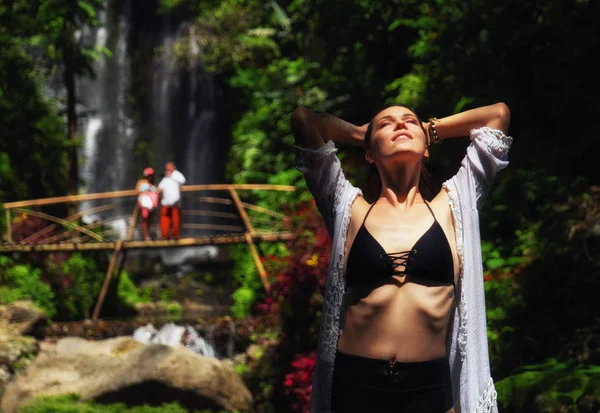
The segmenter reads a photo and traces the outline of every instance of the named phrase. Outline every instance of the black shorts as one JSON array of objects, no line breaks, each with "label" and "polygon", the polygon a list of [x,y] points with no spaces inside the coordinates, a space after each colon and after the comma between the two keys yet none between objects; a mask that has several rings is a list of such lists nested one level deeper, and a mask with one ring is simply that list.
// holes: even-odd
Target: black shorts
[{"label": "black shorts", "polygon": [[433,360],[421,362],[397,362],[393,363],[389,360],[374,359],[337,352],[334,366],[332,396],[332,413],[445,413],[453,407],[449,363],[447,358]]}]

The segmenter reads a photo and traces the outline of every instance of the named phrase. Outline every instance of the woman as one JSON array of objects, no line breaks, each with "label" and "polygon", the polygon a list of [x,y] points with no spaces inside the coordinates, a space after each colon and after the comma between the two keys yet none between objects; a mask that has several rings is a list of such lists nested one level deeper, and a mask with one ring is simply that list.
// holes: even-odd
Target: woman
[{"label": "woman", "polygon": [[142,218],[142,233],[145,241],[151,240],[149,233],[149,221],[151,216],[151,212],[158,206],[158,191],[155,185],[155,173],[153,168],[148,167],[143,170],[143,178],[138,181],[136,185],[136,191],[138,206],[140,210]]},{"label": "woman", "polygon": [[[506,157],[513,138],[506,136],[511,114],[505,104],[498,103],[423,123],[414,112],[403,106],[392,106],[378,113],[368,125],[356,126],[331,116],[299,107],[292,116],[297,168],[303,172],[333,241],[332,255],[327,279],[311,411],[320,413],[387,412],[435,413],[456,412],[496,412],[496,394],[489,370],[481,257],[477,210],[497,172],[507,166]],[[472,141],[457,173],[429,203],[418,190],[423,159],[429,156],[428,146],[446,139],[470,135]],[[341,169],[334,143],[344,143],[365,148],[367,161],[375,165],[382,181],[381,195],[371,206],[363,199],[361,191],[346,180]]]}]

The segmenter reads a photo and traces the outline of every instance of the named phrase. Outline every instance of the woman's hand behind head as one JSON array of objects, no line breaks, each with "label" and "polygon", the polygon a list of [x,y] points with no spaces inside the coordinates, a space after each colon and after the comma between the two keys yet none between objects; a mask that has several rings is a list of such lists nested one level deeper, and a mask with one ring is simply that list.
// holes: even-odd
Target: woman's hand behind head
[{"label": "woman's hand behind head", "polygon": [[361,126],[356,126],[358,132],[357,136],[358,136],[362,137],[358,140],[357,140],[355,145],[353,146],[357,146],[362,148],[366,150],[367,146],[365,141],[365,137],[369,126],[369,123],[367,123]]},{"label": "woman's hand behind head", "polygon": [[431,144],[431,138],[429,135],[429,128],[430,122],[421,122],[423,130],[425,131],[426,141],[428,146],[432,145]]}]

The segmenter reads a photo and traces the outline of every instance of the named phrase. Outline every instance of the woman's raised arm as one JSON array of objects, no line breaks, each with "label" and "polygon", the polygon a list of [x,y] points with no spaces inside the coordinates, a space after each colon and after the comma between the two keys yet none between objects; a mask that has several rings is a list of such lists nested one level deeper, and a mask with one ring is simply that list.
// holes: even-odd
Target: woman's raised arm
[{"label": "woman's raised arm", "polygon": [[[510,123],[510,111],[508,107],[505,103],[500,102],[494,104],[469,110],[443,118],[437,119],[432,123],[437,134],[440,140],[449,138],[469,136],[470,132],[474,129],[486,126],[493,129],[499,130],[507,134]],[[424,125],[429,134],[429,139],[433,139],[431,123],[425,123]]]},{"label": "woman's raised arm", "polygon": [[505,103],[497,103],[492,105],[480,107],[434,121],[427,128],[431,140],[435,142],[436,133],[440,140],[454,137],[469,136],[472,141],[456,175],[443,185],[447,188],[453,188],[462,192],[461,202],[471,204],[479,208],[485,199],[489,190],[499,171],[505,168],[508,164],[508,152],[512,143],[512,138],[506,135],[510,122],[510,111]]},{"label": "woman's raised arm", "polygon": [[292,149],[295,155],[295,167],[304,174],[307,186],[314,198],[317,206],[324,219],[329,234],[333,237],[336,220],[346,208],[348,200],[353,199],[360,193],[345,177],[336,153],[335,143],[343,143],[360,146],[364,145],[364,133],[367,127],[358,127],[333,116],[320,112],[313,111],[305,107],[298,107],[291,116],[291,124],[296,144]]},{"label": "woman's raised arm", "polygon": [[336,117],[323,112],[314,111],[302,106],[298,106],[292,114],[291,121],[292,131],[295,138],[296,145],[307,149],[317,149],[323,146],[326,142],[330,140],[336,143],[342,143],[357,146],[364,146],[364,137],[366,130],[366,125],[361,126],[357,126]]}]

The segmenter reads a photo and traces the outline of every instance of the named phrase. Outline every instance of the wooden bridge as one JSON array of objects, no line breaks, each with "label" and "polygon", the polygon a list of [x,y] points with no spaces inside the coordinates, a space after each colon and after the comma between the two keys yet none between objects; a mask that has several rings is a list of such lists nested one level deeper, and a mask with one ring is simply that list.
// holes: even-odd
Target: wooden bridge
[{"label": "wooden bridge", "polygon": [[[119,268],[124,264],[127,250],[135,249],[187,247],[247,243],[265,288],[269,289],[268,275],[262,263],[257,243],[289,240],[294,236],[286,229],[286,215],[243,201],[247,198],[256,199],[257,191],[296,191],[294,186],[239,184],[214,184],[210,185],[190,185],[182,187],[181,220],[182,233],[179,239],[162,240],[158,232],[158,212],[151,219],[151,231],[156,239],[142,240],[136,236],[138,217],[137,197],[134,190],[130,190],[69,196],[5,203],[7,230],[0,248],[0,253],[61,252],[112,250],[112,255],[103,285],[91,319],[97,320],[113,273],[121,256]],[[52,215],[51,209],[66,210],[65,205],[77,205],[79,212],[64,218]]]}]

